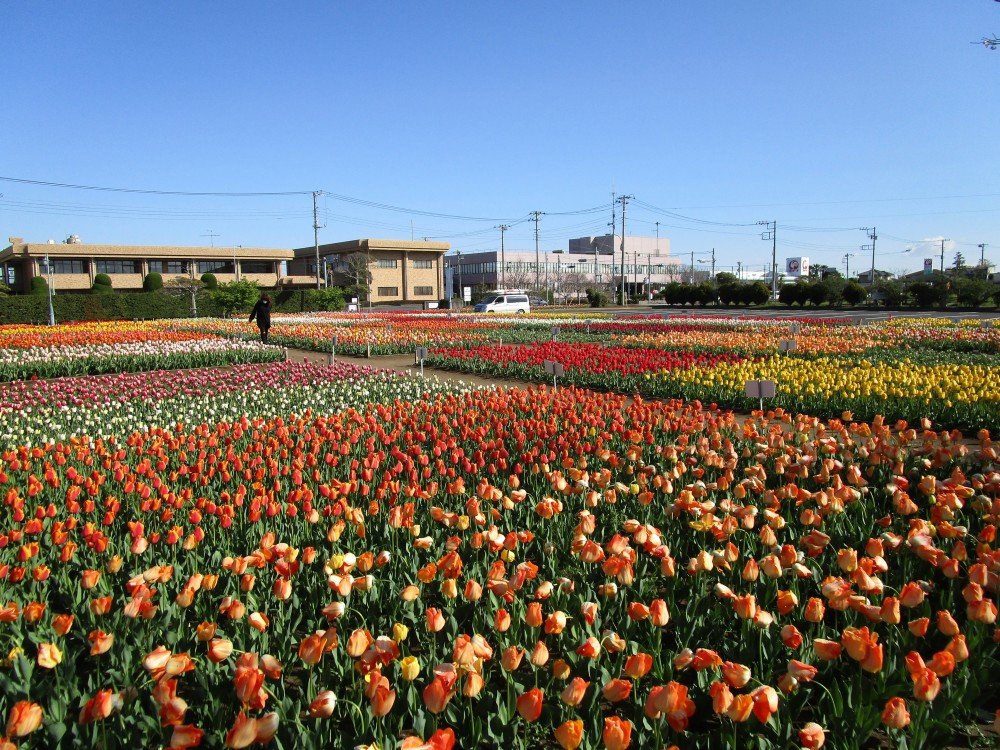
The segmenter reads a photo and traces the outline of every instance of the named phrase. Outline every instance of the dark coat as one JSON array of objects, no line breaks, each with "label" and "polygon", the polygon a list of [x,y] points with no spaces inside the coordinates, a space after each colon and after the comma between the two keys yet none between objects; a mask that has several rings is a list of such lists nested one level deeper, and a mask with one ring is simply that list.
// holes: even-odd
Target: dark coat
[{"label": "dark coat", "polygon": [[271,310],[271,302],[262,298],[255,304],[248,321],[253,322],[256,317],[258,328],[262,330],[270,329],[271,320],[270,318]]}]

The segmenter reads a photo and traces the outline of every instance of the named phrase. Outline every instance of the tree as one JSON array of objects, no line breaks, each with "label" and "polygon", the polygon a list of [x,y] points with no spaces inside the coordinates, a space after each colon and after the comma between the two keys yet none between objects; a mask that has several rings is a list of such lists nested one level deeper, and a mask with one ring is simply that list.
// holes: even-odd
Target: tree
[{"label": "tree", "polygon": [[163,283],[161,274],[157,272],[151,272],[143,279],[143,289],[148,292],[157,291],[163,287]]},{"label": "tree", "polygon": [[187,276],[178,276],[167,282],[163,287],[163,292],[172,296],[185,297],[189,299],[191,312],[191,317],[197,317],[197,295],[205,287],[202,281],[198,279],[194,279]]},{"label": "tree", "polygon": [[718,285],[718,296],[721,303],[727,306],[739,301],[741,292],[741,284],[737,281],[724,281]]},{"label": "tree", "polygon": [[913,302],[914,306],[919,307],[931,307],[939,294],[931,284],[924,281],[917,281],[912,283],[907,287],[907,291]]},{"label": "tree", "polygon": [[106,274],[100,273],[95,275],[94,279],[94,283],[92,287],[92,293],[99,294],[109,294],[113,293],[112,283],[110,277]]},{"label": "tree", "polygon": [[954,262],[954,268],[956,274],[960,273],[965,266],[964,254],[959,251],[955,253]]},{"label": "tree", "polygon": [[955,289],[957,301],[959,305],[978,308],[987,302],[994,293],[995,284],[979,279],[957,279],[955,282]]},{"label": "tree", "polygon": [[258,284],[251,280],[240,280],[218,285],[212,294],[226,316],[236,312],[249,311],[258,299],[260,294]]},{"label": "tree", "polygon": [[880,295],[885,306],[890,307],[900,307],[905,297],[905,290],[901,282],[894,280],[882,280],[877,283],[875,287],[876,292]]},{"label": "tree", "polygon": [[342,290],[335,287],[320,289],[310,289],[306,291],[306,305],[308,310],[331,311],[342,311],[345,307],[345,302]]},{"label": "tree", "polygon": [[48,284],[45,278],[41,276],[36,276],[31,278],[31,296],[47,296],[48,292]]},{"label": "tree", "polygon": [[771,300],[771,288],[761,281],[756,281],[749,284],[746,284],[741,287],[741,303],[748,305],[765,305]]},{"label": "tree", "polygon": [[736,275],[729,272],[720,272],[716,274],[715,279],[716,284],[721,287],[722,285],[727,284],[739,283],[739,280]]},{"label": "tree", "polygon": [[858,283],[853,281],[846,284],[842,292],[842,299],[849,305],[854,306],[860,304],[867,296],[867,291]]},{"label": "tree", "polygon": [[348,256],[341,272],[347,277],[349,283],[346,289],[348,297],[357,297],[360,302],[370,302],[371,282],[372,275],[368,254],[355,253]]},{"label": "tree", "polygon": [[804,305],[807,300],[807,288],[805,284],[794,283],[782,285],[779,291],[778,301],[790,307],[794,304]]}]

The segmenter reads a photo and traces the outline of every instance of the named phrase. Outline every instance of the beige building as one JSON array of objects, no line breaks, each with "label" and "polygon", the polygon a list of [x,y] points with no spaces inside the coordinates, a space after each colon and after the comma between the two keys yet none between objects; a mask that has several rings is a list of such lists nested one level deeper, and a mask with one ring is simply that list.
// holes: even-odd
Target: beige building
[{"label": "beige building", "polygon": [[[30,293],[32,276],[41,276],[50,281],[56,291],[85,291],[92,288],[96,274],[105,273],[111,278],[113,289],[125,291],[141,290],[145,275],[152,272],[160,272],[165,282],[180,275],[198,279],[205,273],[213,273],[220,283],[243,279],[252,280],[265,287],[275,287],[287,273],[287,267],[294,257],[293,251],[285,249],[99,245],[74,242],[56,243],[25,243],[22,238],[10,237],[10,246],[0,251],[0,270],[3,280],[16,293]],[[51,268],[46,267],[46,257],[51,262]]]},{"label": "beige building", "polygon": [[[319,246],[320,277],[327,276],[331,285],[345,287],[364,282],[364,274],[369,273],[372,302],[376,304],[389,303],[438,301],[444,297],[444,255],[450,249],[449,243],[374,239],[360,239]],[[295,249],[295,260],[289,267],[291,277],[297,285],[316,282],[316,247]]]},{"label": "beige building", "polygon": [[80,243],[75,236],[63,243],[27,243],[21,238],[11,236],[9,246],[0,251],[0,277],[16,294],[30,293],[32,277],[41,276],[50,281],[54,291],[90,291],[96,274],[108,274],[114,289],[121,291],[139,291],[148,272],[159,272],[166,282],[179,275],[199,279],[204,273],[213,273],[220,284],[240,280],[251,280],[266,288],[307,288],[316,286],[317,276],[335,286],[349,286],[356,283],[351,277],[371,273],[372,302],[385,303],[437,301],[444,296],[444,254],[450,249],[447,243],[366,239],[321,245],[319,249],[321,266],[317,275],[315,247],[292,249],[104,245]]}]

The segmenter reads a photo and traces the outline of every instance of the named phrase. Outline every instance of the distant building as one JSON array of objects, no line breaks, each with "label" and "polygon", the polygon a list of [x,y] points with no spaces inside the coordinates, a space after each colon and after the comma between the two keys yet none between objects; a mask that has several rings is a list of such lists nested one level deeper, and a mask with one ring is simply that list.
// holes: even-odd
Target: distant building
[{"label": "distant building", "polygon": [[[165,281],[178,276],[197,278],[211,272],[220,283],[242,280],[251,280],[266,288],[308,288],[317,286],[316,246],[295,249],[228,247],[129,246],[82,243],[73,235],[64,243],[26,243],[22,238],[10,237],[10,246],[0,251],[0,278],[16,293],[30,293],[32,277],[41,276],[51,280],[54,290],[62,292],[84,292],[92,289],[95,275],[105,273],[111,278],[113,288],[122,291],[141,291],[145,276],[152,272],[160,273]],[[346,287],[352,283],[342,271],[352,256],[362,257],[371,274],[373,303],[386,303],[439,300],[443,295],[444,264],[443,257],[450,247],[447,243],[362,239],[320,246],[321,267],[319,273],[320,282]],[[47,257],[52,267],[45,265]]]},{"label": "distant building", "polygon": [[[456,251],[447,255],[448,273],[456,296],[460,296],[459,286],[483,289],[508,288],[530,289],[541,294],[551,291],[559,299],[581,296],[587,287],[619,287],[621,280],[621,236],[609,237],[587,237],[568,240],[569,252],[558,250],[541,251],[537,257],[533,250],[495,250],[468,252]],[[630,294],[639,295],[658,289],[671,281],[679,279],[679,260],[669,255],[669,239],[625,236],[625,267],[626,285]],[[613,245],[616,254],[610,253]]]},{"label": "distant building", "polygon": [[[262,286],[275,287],[287,272],[286,265],[295,255],[288,249],[110,245],[82,243],[74,234],[65,243],[26,243],[22,238],[10,237],[10,246],[0,251],[0,271],[2,278],[15,293],[29,293],[33,276],[51,277],[55,291],[86,291],[92,288],[96,274],[107,274],[116,290],[141,290],[146,275],[151,272],[161,273],[165,281],[178,276],[198,278],[205,273],[213,273],[220,283],[241,279],[254,280]],[[45,266],[46,257],[51,262],[51,269]]]},{"label": "distant building", "polygon": [[[370,239],[369,238],[319,245],[320,277],[326,275],[334,286],[351,286],[358,283],[358,274],[367,271],[371,276],[370,285],[373,303],[426,302],[441,300],[444,295],[444,256],[450,247],[448,243]],[[316,250],[314,246],[295,249],[295,259],[289,266],[290,277],[298,284],[306,283],[314,285],[316,277]]]}]

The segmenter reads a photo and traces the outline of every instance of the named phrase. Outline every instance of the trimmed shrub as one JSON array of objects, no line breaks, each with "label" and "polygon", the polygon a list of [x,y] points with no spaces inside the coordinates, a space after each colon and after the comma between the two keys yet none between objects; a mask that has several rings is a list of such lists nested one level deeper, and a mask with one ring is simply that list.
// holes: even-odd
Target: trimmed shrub
[{"label": "trimmed shrub", "polygon": [[206,273],[201,276],[201,280],[205,287],[208,291],[212,291],[218,288],[218,281],[215,275],[211,273]]},{"label": "trimmed shrub", "polygon": [[41,276],[34,276],[31,281],[31,294],[35,296],[47,296],[48,292],[48,285],[46,279]]},{"label": "trimmed shrub", "polygon": [[163,286],[162,275],[157,272],[151,272],[146,275],[143,281],[143,290],[149,292],[160,290]]},{"label": "trimmed shrub", "polygon": [[92,293],[97,294],[109,294],[113,293],[112,283],[110,277],[106,274],[100,273],[95,275],[94,283],[92,287]]}]

